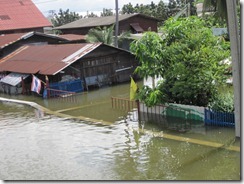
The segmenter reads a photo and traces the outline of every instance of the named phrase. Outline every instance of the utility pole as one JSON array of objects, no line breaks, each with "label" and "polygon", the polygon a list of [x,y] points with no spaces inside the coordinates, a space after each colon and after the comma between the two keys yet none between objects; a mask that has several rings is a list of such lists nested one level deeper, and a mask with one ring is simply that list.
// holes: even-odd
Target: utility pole
[{"label": "utility pole", "polygon": [[240,120],[241,122],[240,115],[240,107],[241,99],[240,94],[241,96],[241,92],[240,81],[241,83],[240,76],[241,71],[240,64],[240,39],[238,25],[237,16],[237,12],[236,1],[234,0],[226,0],[228,19],[228,26],[230,40],[231,46],[232,66],[233,85],[234,89],[234,103],[235,111],[234,109],[235,119],[235,133],[236,137],[240,137]]},{"label": "utility pole", "polygon": [[118,47],[118,38],[119,26],[118,15],[119,17],[118,6],[118,0],[115,0],[115,4],[116,18],[115,33],[115,47],[119,48]]}]

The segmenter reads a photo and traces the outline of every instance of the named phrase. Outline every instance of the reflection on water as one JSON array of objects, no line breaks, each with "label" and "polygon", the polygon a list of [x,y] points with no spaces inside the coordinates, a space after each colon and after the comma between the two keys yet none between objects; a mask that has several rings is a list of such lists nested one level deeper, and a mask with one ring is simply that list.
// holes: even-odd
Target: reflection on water
[{"label": "reflection on water", "polygon": [[[0,103],[0,179],[5,180],[240,180],[240,152],[204,146],[183,141],[172,140],[146,133],[142,130],[149,130],[153,132],[162,132],[168,134],[220,143],[229,144],[234,140],[235,133],[233,128],[205,127],[202,123],[185,121],[174,119],[158,117],[158,119],[137,121],[138,115],[134,112],[127,113],[111,109],[110,96],[128,97],[128,83],[117,87],[101,89],[77,96],[73,102],[68,102],[64,99],[44,101],[40,98],[19,96],[18,98],[24,98],[35,101],[53,110],[70,109],[68,108],[83,106],[74,110],[69,110],[62,112],[70,115],[91,117],[97,119],[103,119],[112,123],[109,125],[104,125],[67,118],[61,118],[38,111],[30,107],[22,105],[9,103]],[[239,140],[234,144],[239,146]]]}]

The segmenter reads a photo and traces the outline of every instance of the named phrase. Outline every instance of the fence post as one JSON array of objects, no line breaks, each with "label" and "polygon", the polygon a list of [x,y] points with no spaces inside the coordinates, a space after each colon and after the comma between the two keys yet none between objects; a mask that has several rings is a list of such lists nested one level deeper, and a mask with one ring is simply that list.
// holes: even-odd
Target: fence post
[{"label": "fence post", "polygon": [[113,97],[111,97],[112,107],[113,109]]},{"label": "fence post", "polygon": [[140,104],[139,100],[136,100],[137,107],[138,113],[138,120],[140,123],[141,118],[140,117]]}]

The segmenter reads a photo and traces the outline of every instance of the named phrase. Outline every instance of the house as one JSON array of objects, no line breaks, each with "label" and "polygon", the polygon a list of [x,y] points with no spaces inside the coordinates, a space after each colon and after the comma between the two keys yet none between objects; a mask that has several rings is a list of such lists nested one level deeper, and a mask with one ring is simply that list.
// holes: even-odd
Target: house
[{"label": "house", "polygon": [[48,21],[31,0],[0,0],[0,8],[1,6],[0,15],[0,34],[19,33],[29,32],[31,31],[44,32],[44,28],[47,27],[52,27],[52,24]]},{"label": "house", "polygon": [[[7,93],[25,93],[30,91],[30,87],[32,75],[36,76],[43,81],[49,84],[49,87],[53,90],[78,92],[93,86],[99,86],[128,81],[138,64],[134,55],[127,51],[101,43],[83,43],[79,44],[70,44],[36,45],[26,45],[0,60],[0,73],[2,74],[2,78],[0,81],[0,91]],[[78,81],[79,84],[75,83],[76,87],[70,87],[73,89],[67,89],[67,86],[57,87],[58,83],[63,85],[63,82],[69,82],[71,81]]]},{"label": "house", "polygon": [[31,45],[56,44],[62,42],[67,42],[68,40],[64,38],[59,37],[54,35],[50,35],[42,33],[31,31],[33,32],[23,33],[3,34],[0,35],[0,58],[4,57],[9,54],[13,52],[17,49],[24,45],[28,45],[33,44]]},{"label": "house", "polygon": [[[156,18],[137,13],[135,14],[127,14],[119,15],[119,35],[120,33],[129,31],[134,34],[135,33],[141,33],[145,31],[151,30],[152,31],[157,32],[157,24],[160,20],[156,19]],[[104,17],[83,18],[67,24],[57,27],[54,28],[54,30],[59,30],[64,34],[77,34],[86,35],[91,28],[100,27],[107,27],[112,25],[115,24],[116,17],[114,16],[106,16]]]}]

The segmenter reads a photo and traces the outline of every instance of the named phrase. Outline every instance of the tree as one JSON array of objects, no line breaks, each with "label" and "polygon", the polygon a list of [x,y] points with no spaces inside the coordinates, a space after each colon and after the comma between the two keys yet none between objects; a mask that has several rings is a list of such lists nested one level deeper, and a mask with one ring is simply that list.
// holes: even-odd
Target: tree
[{"label": "tree", "polygon": [[[208,22],[211,23],[211,26],[216,27],[227,27],[227,29],[229,29],[228,22],[227,9],[227,5],[226,1],[228,0],[204,0],[203,3],[203,13],[205,20],[212,20]],[[238,0],[236,0],[237,8],[238,8],[237,11],[238,17],[240,17],[240,1]],[[211,12],[214,14],[207,15],[206,12]],[[229,35],[227,35],[227,39],[229,39]],[[239,22],[239,28],[240,26],[240,20]]]},{"label": "tree", "polygon": [[[162,61],[163,59],[163,49],[164,51],[163,44],[163,40],[157,33],[153,32],[146,32],[140,40],[132,42],[130,50],[135,54],[141,65],[136,68],[135,73],[136,73],[143,78],[153,77],[152,78],[153,80],[155,76],[160,76],[161,74],[165,72],[166,67]],[[143,86],[139,91],[138,96],[140,100],[144,102],[147,106],[152,106],[156,104],[160,101],[161,102],[165,102],[164,94],[161,92],[160,87],[155,85],[154,80],[153,82],[153,87],[152,89],[146,86]]]},{"label": "tree", "polygon": [[226,66],[220,64],[220,61],[230,56],[229,43],[220,37],[213,36],[211,29],[204,27],[204,22],[195,17],[185,19],[181,19],[177,21],[173,20],[169,20],[165,25],[165,32],[167,32],[167,37],[164,41],[168,47],[165,53],[166,57],[165,60],[171,62],[169,70],[164,76],[165,80],[163,90],[167,95],[169,100],[173,102],[203,106],[207,105],[217,93],[218,86],[225,82],[225,78],[224,74],[226,70]]},{"label": "tree", "polygon": [[[169,16],[174,16],[183,9],[185,8],[186,9],[184,14],[181,15],[188,16],[197,15],[196,8],[194,4],[194,0],[169,0],[169,6],[168,4],[169,12]],[[188,5],[189,3],[189,7]]]},{"label": "tree", "polygon": [[164,21],[168,19],[168,8],[162,0],[160,0],[158,4],[157,6],[156,4],[156,8],[152,9],[152,16],[161,20]]},{"label": "tree", "polygon": [[[220,37],[215,37],[212,33],[212,29],[204,27],[204,22],[200,19],[196,17],[189,17],[187,18],[180,18],[176,20],[172,18],[166,21],[163,28],[164,34],[162,38],[154,37],[150,37],[146,43],[140,40],[132,43],[132,50],[133,52],[139,60],[141,64],[136,71],[140,76],[144,77],[148,75],[153,76],[153,75],[160,76],[164,79],[161,84],[156,87],[160,92],[155,93],[152,99],[150,91],[145,94],[145,87],[141,88],[144,90],[144,96],[139,92],[139,96],[143,101],[150,105],[156,105],[157,103],[170,102],[174,102],[186,104],[205,106],[208,104],[217,92],[217,87],[225,82],[225,78],[224,74],[226,70],[226,66],[224,64],[220,64],[220,61],[230,56],[230,44]],[[150,33],[146,33],[143,37],[142,40],[146,39]],[[161,97],[156,96],[161,94]],[[153,46],[156,49],[152,49]]]},{"label": "tree", "polygon": [[126,4],[122,7],[122,14],[131,14],[135,13],[135,10],[132,4],[130,3]]},{"label": "tree", "polygon": [[88,18],[99,17],[97,15],[92,12],[90,14],[88,10],[87,13],[87,15],[83,18]]},{"label": "tree", "polygon": [[203,13],[210,12],[214,12],[215,17],[216,19],[227,20],[227,11],[226,0],[204,0],[203,5]]},{"label": "tree", "polygon": [[112,11],[112,9],[109,9],[103,8],[103,12],[101,13],[101,17],[110,16],[114,15]]},{"label": "tree", "polygon": [[178,5],[177,7],[177,2],[174,0],[169,0],[168,9],[169,7],[169,13],[168,11],[169,16],[173,16],[174,15],[179,11],[180,11],[180,9]]},{"label": "tree", "polygon": [[[145,78],[157,76],[164,72],[165,67],[162,62],[163,56],[163,49],[164,51],[163,44],[163,40],[157,33],[153,32],[146,32],[141,39],[132,42],[130,49],[136,56],[138,60],[139,60],[141,65],[137,67],[135,72],[141,76],[141,77]],[[157,67],[160,65],[162,67]]]},{"label": "tree", "polygon": [[64,12],[61,8],[58,13],[57,15],[55,12],[53,19],[52,17],[51,21],[54,26],[55,27],[59,26],[72,22],[81,18],[83,17],[81,16],[77,13],[73,12],[69,12],[69,9],[68,9],[65,11]]},{"label": "tree", "polygon": [[86,40],[88,42],[94,43],[95,42],[101,42],[109,45],[113,45],[114,43],[114,25],[113,25],[109,27],[102,27],[104,28],[99,27],[90,29],[87,35]]},{"label": "tree", "polygon": [[140,13],[157,18],[160,20],[164,21],[168,19],[170,17],[174,15],[178,12],[189,2],[191,6],[190,5],[190,9],[191,15],[196,15],[196,8],[194,5],[194,0],[169,0],[169,2],[168,6],[165,5],[163,0],[160,0],[156,5],[153,1],[149,4],[145,5],[141,4],[136,4],[134,7],[131,3],[125,4],[122,8],[122,14],[127,14]]}]

